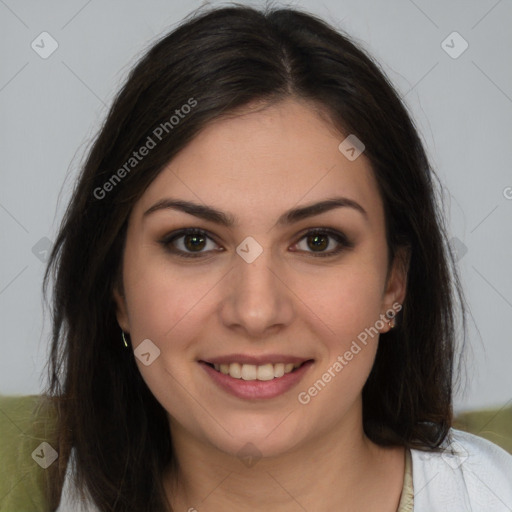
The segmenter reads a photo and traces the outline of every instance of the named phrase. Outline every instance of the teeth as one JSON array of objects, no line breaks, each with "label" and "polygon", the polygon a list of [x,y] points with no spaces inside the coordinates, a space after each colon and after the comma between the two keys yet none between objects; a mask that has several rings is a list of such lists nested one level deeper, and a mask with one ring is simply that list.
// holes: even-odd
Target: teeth
[{"label": "teeth", "polygon": [[283,363],[279,363],[274,365],[274,377],[277,378],[281,377],[284,375],[285,371],[285,366]]},{"label": "teeth", "polygon": [[294,368],[298,368],[303,363],[283,363],[258,365],[246,364],[232,363],[230,364],[213,364],[214,368],[222,374],[229,375],[233,378],[249,381],[250,380],[255,380],[266,381],[281,377],[285,374],[290,373]]},{"label": "teeth", "polygon": [[256,367],[256,376],[257,380],[261,380],[265,381],[268,380],[272,380],[274,377],[274,368],[272,364],[268,364]]},{"label": "teeth", "polygon": [[254,365],[243,364],[241,368],[241,378],[244,380],[255,380],[257,379],[258,367]]}]

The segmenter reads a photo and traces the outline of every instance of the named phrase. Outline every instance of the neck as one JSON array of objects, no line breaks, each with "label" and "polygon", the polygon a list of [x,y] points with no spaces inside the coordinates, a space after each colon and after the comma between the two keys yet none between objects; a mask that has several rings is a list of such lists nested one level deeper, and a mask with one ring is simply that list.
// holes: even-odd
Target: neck
[{"label": "neck", "polygon": [[404,473],[404,449],[400,447],[388,448],[381,447],[370,441],[364,434],[361,422],[346,422],[319,434],[278,456],[243,462],[240,458],[226,453],[183,430],[176,424],[170,423],[178,470],[168,472],[164,478],[164,485],[173,510],[196,510],[206,509],[213,512],[231,509],[246,512],[290,512],[302,509],[320,511],[336,510],[340,512],[376,509],[383,512],[395,512],[400,498]]}]

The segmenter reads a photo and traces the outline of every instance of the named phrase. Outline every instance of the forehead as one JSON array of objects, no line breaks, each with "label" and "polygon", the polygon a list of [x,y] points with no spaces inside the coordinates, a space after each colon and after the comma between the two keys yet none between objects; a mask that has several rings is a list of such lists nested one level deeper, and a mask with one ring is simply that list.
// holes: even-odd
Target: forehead
[{"label": "forehead", "polygon": [[346,136],[340,133],[310,105],[292,100],[287,100],[274,105],[234,117],[218,119],[202,130],[168,165],[148,187],[134,210],[140,215],[159,200],[168,197],[184,199],[205,204],[234,214],[241,223],[269,222],[276,219],[283,211],[298,205],[339,195],[355,200],[364,206],[370,217],[382,217],[382,205],[369,160],[363,154],[352,162],[337,148]]}]

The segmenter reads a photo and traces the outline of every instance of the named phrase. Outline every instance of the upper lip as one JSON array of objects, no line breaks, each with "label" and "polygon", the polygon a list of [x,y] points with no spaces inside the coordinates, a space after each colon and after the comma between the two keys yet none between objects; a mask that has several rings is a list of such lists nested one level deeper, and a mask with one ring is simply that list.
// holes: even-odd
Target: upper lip
[{"label": "upper lip", "polygon": [[234,363],[258,365],[263,365],[269,363],[273,364],[282,363],[304,363],[312,358],[307,358],[281,354],[270,354],[257,356],[237,353],[239,354],[232,354],[202,359],[200,361],[213,364],[227,364]]}]

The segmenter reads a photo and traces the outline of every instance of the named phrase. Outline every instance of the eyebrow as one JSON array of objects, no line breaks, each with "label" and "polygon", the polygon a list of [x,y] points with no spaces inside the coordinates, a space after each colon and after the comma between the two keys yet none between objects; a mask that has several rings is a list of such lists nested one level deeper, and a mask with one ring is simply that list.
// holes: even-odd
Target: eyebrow
[{"label": "eyebrow", "polygon": [[[144,218],[153,213],[160,210],[170,209],[180,211],[226,227],[231,227],[237,224],[237,219],[233,215],[208,206],[184,200],[166,198],[160,200],[143,213]],[[362,214],[362,216],[368,221],[368,215],[366,211],[360,204],[353,200],[345,197],[333,197],[322,201],[291,209],[280,216],[277,222],[277,226],[287,226],[307,218],[318,215],[336,208],[347,207],[355,210]]]}]

